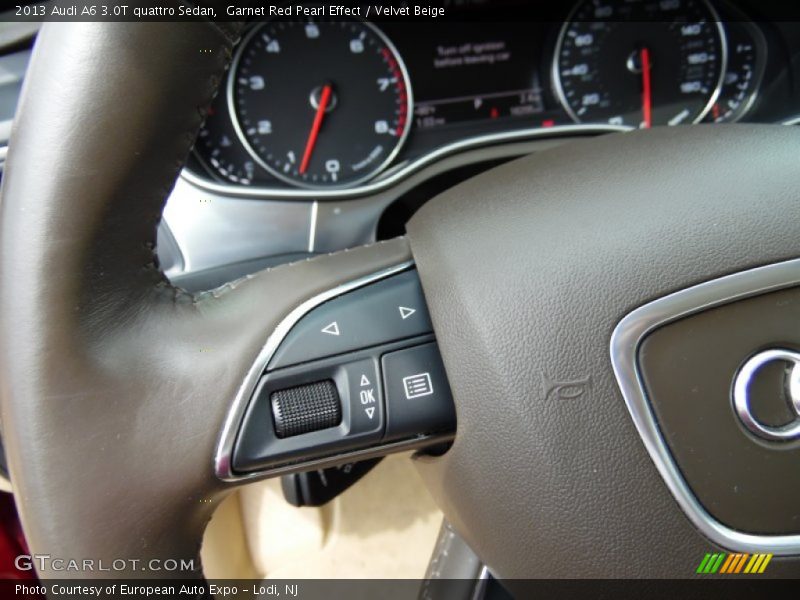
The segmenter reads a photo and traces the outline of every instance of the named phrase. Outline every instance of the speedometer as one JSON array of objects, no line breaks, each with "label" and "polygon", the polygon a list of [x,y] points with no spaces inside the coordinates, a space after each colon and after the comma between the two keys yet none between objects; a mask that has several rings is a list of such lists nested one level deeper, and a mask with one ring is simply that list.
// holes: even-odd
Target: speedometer
[{"label": "speedometer", "polygon": [[283,19],[256,27],[243,42],[234,63],[228,88],[229,102],[242,141],[256,161],[275,176],[287,182],[309,188],[348,186],[367,180],[379,173],[396,155],[408,133],[410,124],[411,92],[407,74],[401,59],[388,39],[372,25],[358,21],[317,22]]},{"label": "speedometer", "polygon": [[743,17],[734,13],[735,20],[726,21],[726,28],[728,47],[728,56],[727,67],[720,93],[711,110],[703,120],[707,122],[730,122],[739,120],[749,109],[754,101],[764,72],[766,61],[767,45],[763,34],[755,23],[745,21]]},{"label": "speedometer", "polygon": [[660,2],[645,0],[583,0],[574,10],[561,32],[554,57],[553,76],[557,95],[572,118],[578,122],[604,123],[642,127],[699,122],[710,109],[719,93],[726,62],[726,42],[719,19],[711,6],[704,0],[667,0]]}]

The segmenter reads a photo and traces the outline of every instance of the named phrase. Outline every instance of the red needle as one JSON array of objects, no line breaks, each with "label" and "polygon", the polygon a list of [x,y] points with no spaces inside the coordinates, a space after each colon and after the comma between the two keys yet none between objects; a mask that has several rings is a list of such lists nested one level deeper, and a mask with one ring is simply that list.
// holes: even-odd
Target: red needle
[{"label": "red needle", "polygon": [[305,174],[319,133],[326,109],[330,100],[333,87],[329,84],[325,84],[322,88],[318,105],[315,116],[306,144],[302,160],[299,169],[299,174]]},{"label": "red needle", "polygon": [[652,113],[651,70],[651,65],[649,49],[644,46],[640,51],[640,60],[642,72],[642,79],[643,89],[642,96],[643,128],[650,128],[652,125]]}]

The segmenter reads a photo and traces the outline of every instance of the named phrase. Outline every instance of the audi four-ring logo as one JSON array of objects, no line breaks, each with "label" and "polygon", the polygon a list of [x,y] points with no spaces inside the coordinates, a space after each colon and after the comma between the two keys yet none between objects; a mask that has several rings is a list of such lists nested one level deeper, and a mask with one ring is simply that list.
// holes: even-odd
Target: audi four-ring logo
[{"label": "audi four-ring logo", "polygon": [[[733,395],[734,410],[746,428],[754,434],[764,439],[774,441],[788,441],[800,438],[800,353],[784,349],[770,349],[758,353],[746,361],[737,374],[734,382]],[[758,371],[764,366],[774,362],[781,362],[789,366],[789,379],[787,389],[790,399],[790,403],[795,415],[792,421],[784,425],[777,427],[766,425],[757,419],[752,412],[749,391],[750,385]]]}]

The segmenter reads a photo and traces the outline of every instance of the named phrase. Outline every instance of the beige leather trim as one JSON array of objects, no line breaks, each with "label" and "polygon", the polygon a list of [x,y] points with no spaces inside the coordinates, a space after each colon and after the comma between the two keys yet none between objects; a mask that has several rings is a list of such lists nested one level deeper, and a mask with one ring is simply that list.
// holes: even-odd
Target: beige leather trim
[{"label": "beige leather trim", "polygon": [[284,500],[280,487],[280,479],[272,479],[245,487],[221,503],[205,533],[202,556],[206,578],[232,578],[250,576],[266,579],[325,578],[420,578],[424,576],[443,517],[426,491],[407,454],[389,456],[353,487],[323,508],[295,508]]},{"label": "beige leather trim", "polygon": [[233,492],[218,507],[205,530],[201,551],[201,558],[205,577],[210,580],[219,579],[259,579],[263,577],[256,569],[247,546],[240,505],[239,492]]}]

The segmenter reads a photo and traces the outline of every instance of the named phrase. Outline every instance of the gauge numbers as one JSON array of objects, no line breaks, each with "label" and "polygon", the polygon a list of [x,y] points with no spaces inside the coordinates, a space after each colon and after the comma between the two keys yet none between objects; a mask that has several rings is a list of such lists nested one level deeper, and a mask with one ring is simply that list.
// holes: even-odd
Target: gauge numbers
[{"label": "gauge numbers", "polygon": [[405,67],[390,41],[371,24],[358,21],[315,22],[283,19],[257,26],[243,42],[235,60],[228,89],[229,101],[242,141],[259,164],[283,181],[309,188],[328,188],[349,186],[375,177],[396,155],[410,130],[411,92]]},{"label": "gauge numbers", "polygon": [[697,122],[705,116],[718,96],[726,61],[726,47],[724,35],[715,12],[705,0],[666,0],[662,2],[639,0],[584,0],[575,9],[560,33],[553,65],[553,78],[557,95],[570,115],[576,122],[605,123],[645,128],[657,125],[672,125]]}]

